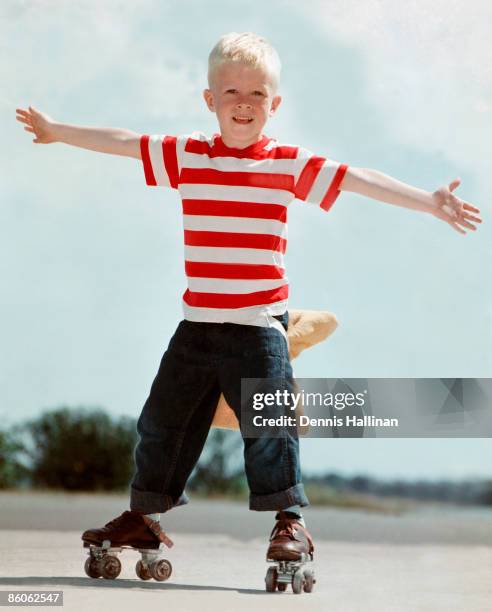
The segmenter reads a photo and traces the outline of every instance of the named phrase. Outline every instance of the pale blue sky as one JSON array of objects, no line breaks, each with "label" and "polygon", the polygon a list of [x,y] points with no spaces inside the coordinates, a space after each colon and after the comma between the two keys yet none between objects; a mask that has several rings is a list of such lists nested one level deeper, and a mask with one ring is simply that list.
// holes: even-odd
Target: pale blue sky
[{"label": "pale blue sky", "polygon": [[[488,377],[492,376],[492,291],[489,279],[492,250],[489,224],[492,121],[491,47],[486,26],[492,16],[488,3],[477,2],[472,16],[467,3],[459,1],[450,17],[442,0],[429,5],[422,0],[405,9],[388,1],[268,2],[253,1],[236,9],[228,2],[31,2],[10,1],[0,7],[0,32],[5,50],[0,59],[2,158],[0,241],[2,273],[0,403],[5,425],[62,404],[102,406],[112,413],[138,416],[169,338],[181,317],[180,298],[184,288],[180,203],[175,191],[147,188],[137,160],[107,156],[60,145],[36,146],[15,120],[15,107],[33,104],[60,121],[97,126],[118,126],[149,133],[216,132],[217,124],[200,96],[206,84],[206,56],[220,35],[229,31],[256,31],[275,44],[283,63],[281,108],[264,133],[352,165],[373,168],[430,191],[460,175],[463,182],[457,193],[481,208],[485,223],[477,234],[463,237],[432,217],[343,193],[329,215],[294,203],[289,212],[289,251],[287,257],[292,306],[334,311],[341,325],[330,341],[304,354],[295,364],[298,377]],[[492,439],[472,440],[309,440],[301,443],[305,471],[332,469],[386,476],[455,477],[492,474]]]}]

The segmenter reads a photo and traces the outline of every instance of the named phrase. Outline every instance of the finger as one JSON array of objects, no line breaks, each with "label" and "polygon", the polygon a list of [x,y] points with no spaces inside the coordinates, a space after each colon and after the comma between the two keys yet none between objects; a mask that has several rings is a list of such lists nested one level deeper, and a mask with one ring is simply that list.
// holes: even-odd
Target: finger
[{"label": "finger", "polygon": [[472,231],[476,231],[477,228],[471,223],[467,221],[464,219],[460,219],[457,223],[463,227],[465,227],[472,230]]},{"label": "finger", "polygon": [[464,202],[462,207],[473,212],[480,213],[480,210],[467,202]]},{"label": "finger", "polygon": [[25,129],[23,130],[33,133],[35,133],[33,128],[31,126],[27,126],[23,128]]},{"label": "finger", "polygon": [[457,188],[460,184],[462,179],[458,178],[454,180],[449,184],[449,190],[452,191]]},{"label": "finger", "polygon": [[29,115],[28,111],[25,110],[20,108],[16,108],[16,112],[17,114],[26,115],[26,116]]},{"label": "finger", "polygon": [[482,223],[482,219],[478,217],[472,216],[474,215],[464,214],[463,217],[464,218],[472,221],[476,223]]},{"label": "finger", "polygon": [[21,122],[26,123],[31,123],[31,119],[29,117],[17,116],[16,119]]},{"label": "finger", "polygon": [[449,225],[459,233],[463,235],[467,234],[466,233],[466,232],[459,227],[456,223],[452,222],[450,222]]}]

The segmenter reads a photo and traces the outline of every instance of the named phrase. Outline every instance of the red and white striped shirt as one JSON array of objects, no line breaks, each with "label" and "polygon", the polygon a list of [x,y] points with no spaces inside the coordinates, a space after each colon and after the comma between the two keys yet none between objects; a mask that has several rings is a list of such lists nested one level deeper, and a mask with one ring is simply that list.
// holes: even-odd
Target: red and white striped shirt
[{"label": "red and white striped shirt", "polygon": [[288,280],[285,275],[284,256],[287,244],[287,207],[296,198],[328,211],[339,194],[339,186],[347,169],[346,165],[315,155],[302,147],[280,143],[264,135],[260,141],[243,149],[227,147],[218,133],[211,138],[200,132],[182,136],[146,135],[141,136],[141,154],[147,185],[172,187],[180,191],[183,211],[185,266],[189,286],[183,296],[184,318],[192,321],[230,323],[279,327],[273,316],[282,314],[287,310],[288,294]]}]

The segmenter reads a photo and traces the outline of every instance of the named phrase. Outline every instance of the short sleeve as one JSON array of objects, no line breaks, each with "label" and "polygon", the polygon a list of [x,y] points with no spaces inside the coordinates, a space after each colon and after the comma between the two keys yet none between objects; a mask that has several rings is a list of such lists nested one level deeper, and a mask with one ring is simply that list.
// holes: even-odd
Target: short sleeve
[{"label": "short sleeve", "polygon": [[146,184],[150,186],[158,186],[171,187],[177,190],[179,177],[178,154],[177,147],[178,137],[165,135],[142,135],[140,141],[141,157],[145,176]]},{"label": "short sleeve", "polygon": [[298,170],[295,183],[295,197],[310,204],[318,206],[327,211],[331,208],[340,193],[339,187],[348,168],[347,164],[343,164],[323,157],[317,156],[306,149],[299,147],[296,161]]}]

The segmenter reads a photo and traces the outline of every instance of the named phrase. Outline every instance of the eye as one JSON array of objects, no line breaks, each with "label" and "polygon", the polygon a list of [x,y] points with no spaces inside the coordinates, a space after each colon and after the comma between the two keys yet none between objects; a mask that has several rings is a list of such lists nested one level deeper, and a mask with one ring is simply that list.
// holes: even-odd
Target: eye
[{"label": "eye", "polygon": [[255,95],[264,96],[264,93],[258,90],[257,90],[253,92],[254,94]]},{"label": "eye", "polygon": [[228,93],[236,93],[237,91],[237,90],[232,88],[230,89],[229,89],[225,92]]}]

